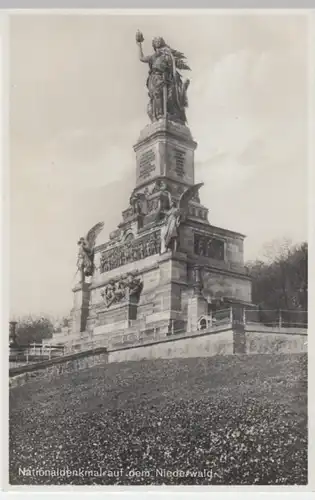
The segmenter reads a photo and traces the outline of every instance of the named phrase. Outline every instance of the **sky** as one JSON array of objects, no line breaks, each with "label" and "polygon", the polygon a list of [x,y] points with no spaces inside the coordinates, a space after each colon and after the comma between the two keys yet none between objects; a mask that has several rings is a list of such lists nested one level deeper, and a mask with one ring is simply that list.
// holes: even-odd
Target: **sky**
[{"label": "sky", "polygon": [[188,124],[198,145],[195,156],[195,180],[206,183],[200,192],[201,202],[209,207],[209,223],[245,234],[245,261],[261,257],[266,242],[287,238],[297,243],[307,239],[308,39],[308,23],[305,15],[246,14],[172,15],[145,16],[72,15],[16,15],[12,17],[10,31],[10,307],[12,316],[46,314],[61,315],[68,314],[72,305],[72,289],[76,267],[77,242],[97,221],[104,221],[105,227],[97,242],[103,243],[121,220],[121,211],[128,207],[129,195],[135,184],[135,154],[133,150],[141,129],[150,122],[146,114],[147,97],[146,82],[147,66],[139,61],[135,37],[138,28],[144,33],[144,54],[152,53],[151,41],[154,36],[162,36],[170,46],[184,52],[192,70],[188,75],[191,81],[188,91],[189,107],[187,112]]}]

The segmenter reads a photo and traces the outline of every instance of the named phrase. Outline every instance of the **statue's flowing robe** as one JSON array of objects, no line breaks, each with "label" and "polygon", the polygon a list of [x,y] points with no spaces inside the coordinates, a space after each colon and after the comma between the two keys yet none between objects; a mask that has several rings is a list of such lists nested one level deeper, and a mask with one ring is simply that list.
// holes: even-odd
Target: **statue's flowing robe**
[{"label": "statue's flowing robe", "polygon": [[149,62],[150,70],[147,82],[148,91],[150,99],[149,108],[149,115],[152,121],[157,120],[164,115],[163,104],[163,89],[166,84],[167,86],[167,103],[168,111],[179,119],[185,122],[186,118],[184,108],[180,103],[179,99],[179,95],[182,89],[182,83],[180,75],[176,70],[174,59],[169,48],[163,48],[158,52],[149,57]]}]

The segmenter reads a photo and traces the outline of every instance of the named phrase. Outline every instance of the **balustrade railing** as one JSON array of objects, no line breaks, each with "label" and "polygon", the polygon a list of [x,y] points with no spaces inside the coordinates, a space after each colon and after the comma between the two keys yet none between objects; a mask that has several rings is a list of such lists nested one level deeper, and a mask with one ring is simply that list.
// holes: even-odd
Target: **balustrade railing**
[{"label": "balustrade railing", "polygon": [[307,328],[308,324],[308,312],[303,310],[287,310],[281,309],[277,310],[273,309],[268,310],[266,309],[244,309],[244,323],[246,324],[253,323],[257,324],[257,323],[265,325],[265,326],[281,328]]},{"label": "balustrade railing", "polygon": [[174,336],[195,336],[213,332],[227,325],[232,325],[234,321],[248,326],[252,325],[256,327],[260,325],[284,331],[292,328],[307,329],[308,323],[307,311],[279,310],[267,310],[238,307],[237,310],[232,306],[227,308],[210,312],[199,319],[197,329],[191,330],[188,321],[183,321],[181,328],[175,328],[176,322],[172,322],[168,331],[162,330],[157,327],[137,328],[133,321],[133,330],[128,329],[112,336],[107,333],[88,338],[83,338],[61,345],[53,345],[49,343],[38,344],[34,343],[28,346],[10,346],[10,364],[24,364],[35,363],[77,352],[89,350],[101,347],[118,348],[123,346],[140,345],[159,340],[160,341],[167,340]]},{"label": "balustrade railing", "polygon": [[10,346],[9,351],[9,359],[10,363],[26,364],[49,360],[56,357],[59,357],[64,354],[65,349],[65,345],[55,345],[47,343],[39,344],[34,343],[29,345],[18,345]]}]

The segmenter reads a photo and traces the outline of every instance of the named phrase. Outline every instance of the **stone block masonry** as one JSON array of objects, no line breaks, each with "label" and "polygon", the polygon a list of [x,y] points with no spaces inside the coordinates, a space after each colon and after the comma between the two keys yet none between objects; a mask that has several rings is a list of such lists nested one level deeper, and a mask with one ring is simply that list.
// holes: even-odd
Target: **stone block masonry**
[{"label": "stone block masonry", "polygon": [[233,355],[233,332],[230,328],[225,330],[206,335],[186,336],[165,340],[162,342],[153,342],[145,345],[114,350],[109,349],[109,362],[138,361],[146,359],[154,359],[159,358],[164,359],[175,358],[198,357],[209,357],[217,355]]},{"label": "stone block masonry", "polygon": [[277,332],[273,329],[269,332],[261,331],[257,328],[258,331],[245,331],[246,353],[249,354],[265,354],[296,353],[307,352],[307,347],[308,345],[306,332],[301,329],[297,332]]},{"label": "stone block masonry", "polygon": [[70,373],[89,368],[96,365],[108,363],[108,352],[105,347],[101,347],[95,349],[67,355],[47,361],[13,368],[9,370],[9,380],[10,388],[23,385],[28,382],[43,379],[51,379],[65,373]]},{"label": "stone block masonry", "polygon": [[149,342],[145,345],[132,345],[115,349],[110,347],[108,362],[138,361],[146,359],[153,359],[160,358],[164,359],[188,357],[210,357],[218,355],[267,354],[277,354],[284,353],[289,354],[307,352],[307,331],[302,329],[291,334],[287,331],[277,332],[272,328],[263,332],[246,331],[242,332],[232,327],[231,325],[206,333],[199,332],[173,336],[167,339]]}]

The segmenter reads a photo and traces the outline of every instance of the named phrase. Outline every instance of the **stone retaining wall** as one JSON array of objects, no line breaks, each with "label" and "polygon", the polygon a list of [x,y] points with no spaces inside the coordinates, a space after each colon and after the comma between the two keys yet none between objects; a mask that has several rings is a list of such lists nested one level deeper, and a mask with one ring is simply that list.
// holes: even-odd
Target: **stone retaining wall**
[{"label": "stone retaining wall", "polygon": [[245,335],[246,343],[246,353],[250,354],[295,353],[307,352],[307,335],[305,334],[274,332],[246,331]]},{"label": "stone retaining wall", "polygon": [[96,365],[111,362],[136,361],[147,359],[160,359],[194,357],[208,357],[217,355],[250,354],[292,353],[307,352],[307,329],[281,330],[263,326],[260,331],[259,325],[255,327],[246,327],[245,332],[238,329],[232,329],[229,324],[225,327],[209,332],[200,331],[190,335],[186,334],[180,336],[167,337],[163,339],[149,341],[142,345],[135,345],[111,347],[101,347],[60,357],[44,362],[17,367],[9,369],[10,379],[10,387],[22,385],[29,381],[40,378],[52,378],[66,372],[73,372],[89,368]]},{"label": "stone retaining wall", "polygon": [[208,357],[220,354],[225,355],[233,354],[233,332],[230,328],[219,332],[209,333],[205,335],[191,336],[187,336],[179,338],[168,338],[168,340],[152,342],[148,344],[135,347],[131,346],[119,349],[109,349],[109,362],[119,362],[132,360],[132,361],[148,359],[154,359],[159,358],[163,359],[172,358],[199,357]]},{"label": "stone retaining wall", "polygon": [[97,349],[72,354],[66,355],[62,357],[43,362],[26,365],[9,369],[9,378],[10,388],[23,385],[30,381],[44,378],[49,379],[53,378],[63,373],[75,372],[81,370],[100,364],[104,364],[108,362],[108,352],[106,347],[96,348]]},{"label": "stone retaining wall", "polygon": [[207,357],[216,355],[249,354],[292,353],[307,352],[307,329],[293,329],[291,333],[287,330],[279,330],[269,327],[263,327],[261,331],[256,325],[256,330],[247,330],[242,332],[237,330],[233,331],[230,327],[219,331],[205,333],[201,333],[188,336],[187,334],[178,338],[169,338],[145,344],[147,345],[127,346],[114,349],[109,347],[109,362],[135,361],[139,360],[160,358],[201,357]]}]

